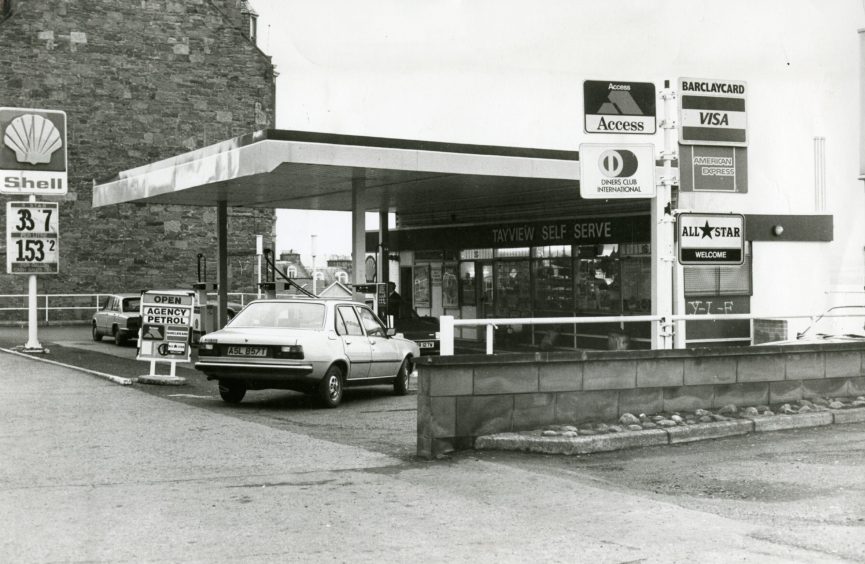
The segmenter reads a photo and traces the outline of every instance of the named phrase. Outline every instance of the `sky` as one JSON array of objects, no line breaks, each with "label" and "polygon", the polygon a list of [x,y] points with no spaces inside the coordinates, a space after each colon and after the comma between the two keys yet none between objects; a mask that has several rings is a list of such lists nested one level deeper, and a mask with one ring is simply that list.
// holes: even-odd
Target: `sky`
[{"label": "sky", "polygon": [[[797,69],[813,73],[822,61],[846,52],[855,66],[856,28],[865,26],[863,0],[651,0],[547,0],[540,2],[517,0],[249,0],[259,15],[259,47],[272,57],[278,72],[276,128],[387,137],[523,147],[577,150],[583,140],[582,82],[586,79],[652,81],[658,86],[679,76],[710,76],[770,84],[797,81]],[[309,254],[310,234],[317,234],[318,255],[350,254],[350,214],[279,211],[277,223],[277,248]],[[822,127],[820,112],[807,111],[795,117],[804,130],[790,133],[802,136]],[[823,84],[802,84],[802,106],[808,108],[808,92],[831,86],[829,75]],[[779,211],[798,212],[799,201],[791,200]],[[803,29],[818,40],[803,40]],[[662,146],[661,128],[653,142]],[[377,215],[367,225],[374,228]]]}]

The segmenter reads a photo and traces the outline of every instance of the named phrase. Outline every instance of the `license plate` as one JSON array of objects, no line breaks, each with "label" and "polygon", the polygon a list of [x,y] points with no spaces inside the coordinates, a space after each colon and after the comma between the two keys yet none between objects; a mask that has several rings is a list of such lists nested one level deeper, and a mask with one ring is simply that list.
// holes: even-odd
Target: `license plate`
[{"label": "license plate", "polygon": [[421,341],[417,343],[419,347],[420,348],[424,349],[429,348],[435,348],[435,342],[433,341]]},{"label": "license plate", "polygon": [[262,357],[266,357],[266,347],[246,346],[229,346],[227,350],[227,355],[232,356]]}]

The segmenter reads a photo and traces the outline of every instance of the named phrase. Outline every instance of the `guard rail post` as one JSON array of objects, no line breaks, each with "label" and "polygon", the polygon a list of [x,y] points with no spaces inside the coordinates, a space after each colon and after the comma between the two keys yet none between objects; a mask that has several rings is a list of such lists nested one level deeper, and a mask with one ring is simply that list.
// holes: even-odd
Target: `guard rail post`
[{"label": "guard rail post", "polygon": [[440,318],[440,356],[452,356],[454,353],[454,317],[450,315],[442,315]]},{"label": "guard rail post", "polygon": [[493,355],[494,331],[495,325],[489,322],[486,326],[486,355]]}]

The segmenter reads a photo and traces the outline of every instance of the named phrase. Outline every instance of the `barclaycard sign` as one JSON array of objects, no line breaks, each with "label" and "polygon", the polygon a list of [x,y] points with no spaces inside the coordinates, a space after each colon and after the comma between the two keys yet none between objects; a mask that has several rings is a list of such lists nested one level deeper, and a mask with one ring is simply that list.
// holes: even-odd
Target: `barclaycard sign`
[{"label": "barclaycard sign", "polygon": [[15,194],[53,196],[61,196],[67,194],[67,124],[65,112],[54,110],[0,107],[0,194]]}]

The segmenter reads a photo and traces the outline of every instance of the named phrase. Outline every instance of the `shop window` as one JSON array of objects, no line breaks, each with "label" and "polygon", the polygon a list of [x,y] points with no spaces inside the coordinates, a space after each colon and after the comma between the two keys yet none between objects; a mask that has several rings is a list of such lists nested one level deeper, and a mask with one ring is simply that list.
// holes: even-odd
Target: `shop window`
[{"label": "shop window", "polygon": [[477,293],[475,266],[475,262],[461,262],[459,266],[460,292],[461,296],[461,305],[468,306],[472,306],[476,305],[476,291]]},{"label": "shop window", "polygon": [[651,248],[649,243],[630,243],[619,246],[619,253],[621,280],[621,288],[622,310],[623,314],[651,314]]},{"label": "shop window", "polygon": [[509,318],[531,316],[530,271],[530,262],[526,260],[500,260],[495,263],[495,316]]},{"label": "shop window", "polygon": [[586,245],[577,247],[576,274],[576,309],[578,313],[601,314],[622,314],[621,280],[622,276],[620,261],[618,253],[618,245],[612,244]]},{"label": "shop window", "polygon": [[573,316],[574,306],[573,263],[570,246],[553,246],[551,247],[538,247],[533,250],[534,259],[532,263],[534,282],[534,296],[533,303],[536,316]]},{"label": "shop window", "polygon": [[413,302],[416,307],[430,307],[431,303],[430,284],[430,265],[415,265],[413,275]]},{"label": "shop window", "polygon": [[460,260],[468,261],[471,260],[476,260],[493,259],[493,249],[488,248],[486,249],[467,249],[460,251]]},{"label": "shop window", "polygon": [[752,295],[752,261],[751,246],[750,242],[745,245],[744,263],[740,266],[689,266],[683,268],[685,296],[715,296]]},{"label": "shop window", "polygon": [[530,248],[526,247],[520,248],[504,248],[495,250],[495,258],[526,258],[530,256]]},{"label": "shop window", "polygon": [[445,264],[442,269],[442,306],[445,308],[455,308],[459,306],[458,298],[459,286],[458,272],[456,264]]}]

